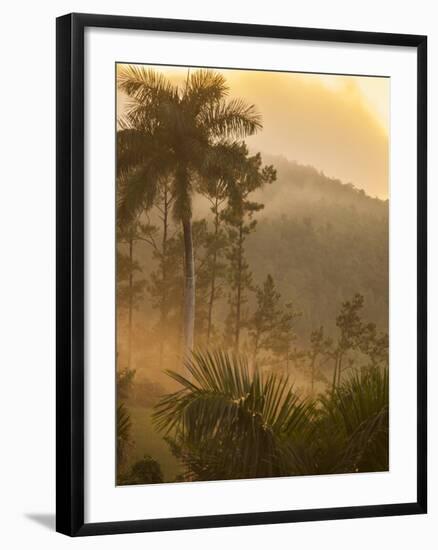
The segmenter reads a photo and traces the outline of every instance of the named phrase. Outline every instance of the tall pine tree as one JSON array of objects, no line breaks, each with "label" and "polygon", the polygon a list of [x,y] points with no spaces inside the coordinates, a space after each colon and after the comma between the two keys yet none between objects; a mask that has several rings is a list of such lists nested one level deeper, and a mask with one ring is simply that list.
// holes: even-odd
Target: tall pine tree
[{"label": "tall pine tree", "polygon": [[263,209],[264,205],[250,200],[250,195],[266,183],[272,183],[276,178],[275,169],[271,166],[263,167],[260,153],[250,157],[246,157],[240,168],[237,184],[233,187],[228,206],[223,213],[223,218],[226,224],[229,243],[227,258],[229,262],[228,276],[229,288],[229,300],[230,310],[227,321],[225,335],[226,340],[232,345],[235,353],[239,353],[241,331],[245,324],[245,317],[243,308],[247,301],[247,292],[253,288],[251,271],[245,257],[245,242],[247,238],[255,229],[257,222],[254,218],[255,213]]},{"label": "tall pine tree", "polygon": [[296,341],[295,322],[300,315],[295,309],[292,303],[282,305],[280,293],[276,289],[273,277],[268,274],[262,286],[256,288],[257,307],[248,325],[250,335],[254,369],[261,363],[257,355],[263,351],[270,355],[264,358],[277,367],[284,367],[288,373],[293,354],[292,345]]}]

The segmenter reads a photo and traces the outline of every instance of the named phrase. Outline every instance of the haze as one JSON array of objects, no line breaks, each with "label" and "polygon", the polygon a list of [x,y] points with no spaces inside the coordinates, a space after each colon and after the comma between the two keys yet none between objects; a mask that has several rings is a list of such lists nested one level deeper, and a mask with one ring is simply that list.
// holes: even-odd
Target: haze
[{"label": "haze", "polygon": [[[384,199],[388,198],[389,124],[389,103],[390,83],[389,78],[254,71],[232,70],[219,70],[225,75],[230,88],[230,97],[243,97],[247,102],[254,103],[263,116],[263,131],[246,139],[251,150],[274,155],[282,155],[292,161],[313,166],[328,176],[340,179],[345,183],[352,183],[370,195]],[[171,81],[183,83],[187,75],[188,68],[165,67],[159,66],[155,69],[164,73]],[[126,96],[119,92],[117,96],[118,116],[122,115],[127,105]]]}]

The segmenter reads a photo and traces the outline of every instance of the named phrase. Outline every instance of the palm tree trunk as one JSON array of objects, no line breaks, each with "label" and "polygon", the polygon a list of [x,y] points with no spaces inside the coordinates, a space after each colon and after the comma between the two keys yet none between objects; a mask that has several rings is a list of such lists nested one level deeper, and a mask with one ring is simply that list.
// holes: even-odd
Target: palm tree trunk
[{"label": "palm tree trunk", "polygon": [[182,223],[183,227],[184,249],[185,273],[184,302],[184,316],[183,327],[184,349],[184,357],[193,351],[194,345],[195,302],[195,277],[194,254],[192,228],[192,224],[191,219],[184,219]]},{"label": "palm tree trunk", "polygon": [[210,292],[208,312],[207,340],[207,347],[209,344],[211,334],[213,309],[215,299],[216,285],[216,275],[217,253],[217,242],[219,227],[219,221],[218,202],[216,198],[215,211],[215,218],[214,247],[212,266],[211,283],[210,288]]},{"label": "palm tree trunk", "polygon": [[241,326],[241,310],[242,288],[242,257],[243,235],[243,225],[244,224],[240,223],[239,230],[239,251],[238,262],[237,285],[236,308],[235,340],[234,345],[234,350],[236,354],[239,352],[240,330]]},{"label": "palm tree trunk", "polygon": [[215,252],[213,262],[213,268],[210,289],[210,293],[208,309],[208,313],[207,336],[207,347],[209,344],[211,335],[213,307],[215,299],[215,293],[216,287],[215,289],[216,267],[216,254]]},{"label": "palm tree trunk", "polygon": [[129,294],[128,317],[128,349],[127,368],[129,369],[131,365],[132,343],[132,328],[133,306],[133,241],[132,236],[129,241],[129,260],[130,264],[129,279]]},{"label": "palm tree trunk", "polygon": [[163,211],[163,228],[161,268],[162,287],[162,291],[160,307],[160,351],[159,349],[160,357],[160,369],[163,365],[164,359],[165,338],[165,334],[167,319],[167,303],[168,299],[167,294],[167,249],[168,227],[169,205],[167,184],[166,182],[164,190]]}]

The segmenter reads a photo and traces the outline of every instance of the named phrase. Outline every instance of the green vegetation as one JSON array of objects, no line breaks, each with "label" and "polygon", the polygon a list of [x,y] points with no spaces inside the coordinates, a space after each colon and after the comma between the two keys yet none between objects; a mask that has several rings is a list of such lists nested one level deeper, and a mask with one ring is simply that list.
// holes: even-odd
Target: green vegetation
[{"label": "green vegetation", "polygon": [[288,468],[287,458],[289,442],[303,432],[307,427],[312,408],[297,397],[289,386],[288,380],[271,374],[264,380],[257,371],[251,376],[246,360],[224,352],[204,353],[197,352],[186,364],[188,378],[173,372],[168,373],[182,385],[182,389],[163,398],[157,406],[154,418],[158,428],[173,436],[170,440],[175,453],[183,462],[186,467],[185,478],[198,480],[231,479],[250,477],[268,477],[284,475]]},{"label": "green vegetation", "polygon": [[125,474],[121,476],[119,483],[123,485],[129,485],[148,484],[161,483],[164,481],[162,472],[159,463],[153,459],[148,455],[144,455],[142,459],[134,463],[131,467]]},{"label": "green vegetation", "polygon": [[234,355],[218,352],[197,352],[186,365],[188,377],[172,372],[168,373],[183,386],[180,390],[164,397],[156,407],[154,419],[158,429],[166,433],[174,453],[184,464],[183,480],[231,479],[316,474],[388,470],[388,370],[372,367],[350,376],[334,392],[328,393],[315,400],[302,399],[295,394],[288,380],[273,374],[261,378],[257,370],[251,375],[246,361]]}]

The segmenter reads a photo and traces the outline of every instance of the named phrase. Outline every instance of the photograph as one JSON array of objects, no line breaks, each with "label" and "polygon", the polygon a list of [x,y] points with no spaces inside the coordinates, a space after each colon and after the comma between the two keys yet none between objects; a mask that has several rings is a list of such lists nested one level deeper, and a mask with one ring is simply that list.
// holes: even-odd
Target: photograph
[{"label": "photograph", "polygon": [[386,77],[116,63],[116,275],[117,485],[126,485],[379,472],[389,470],[389,135],[390,79]]}]

